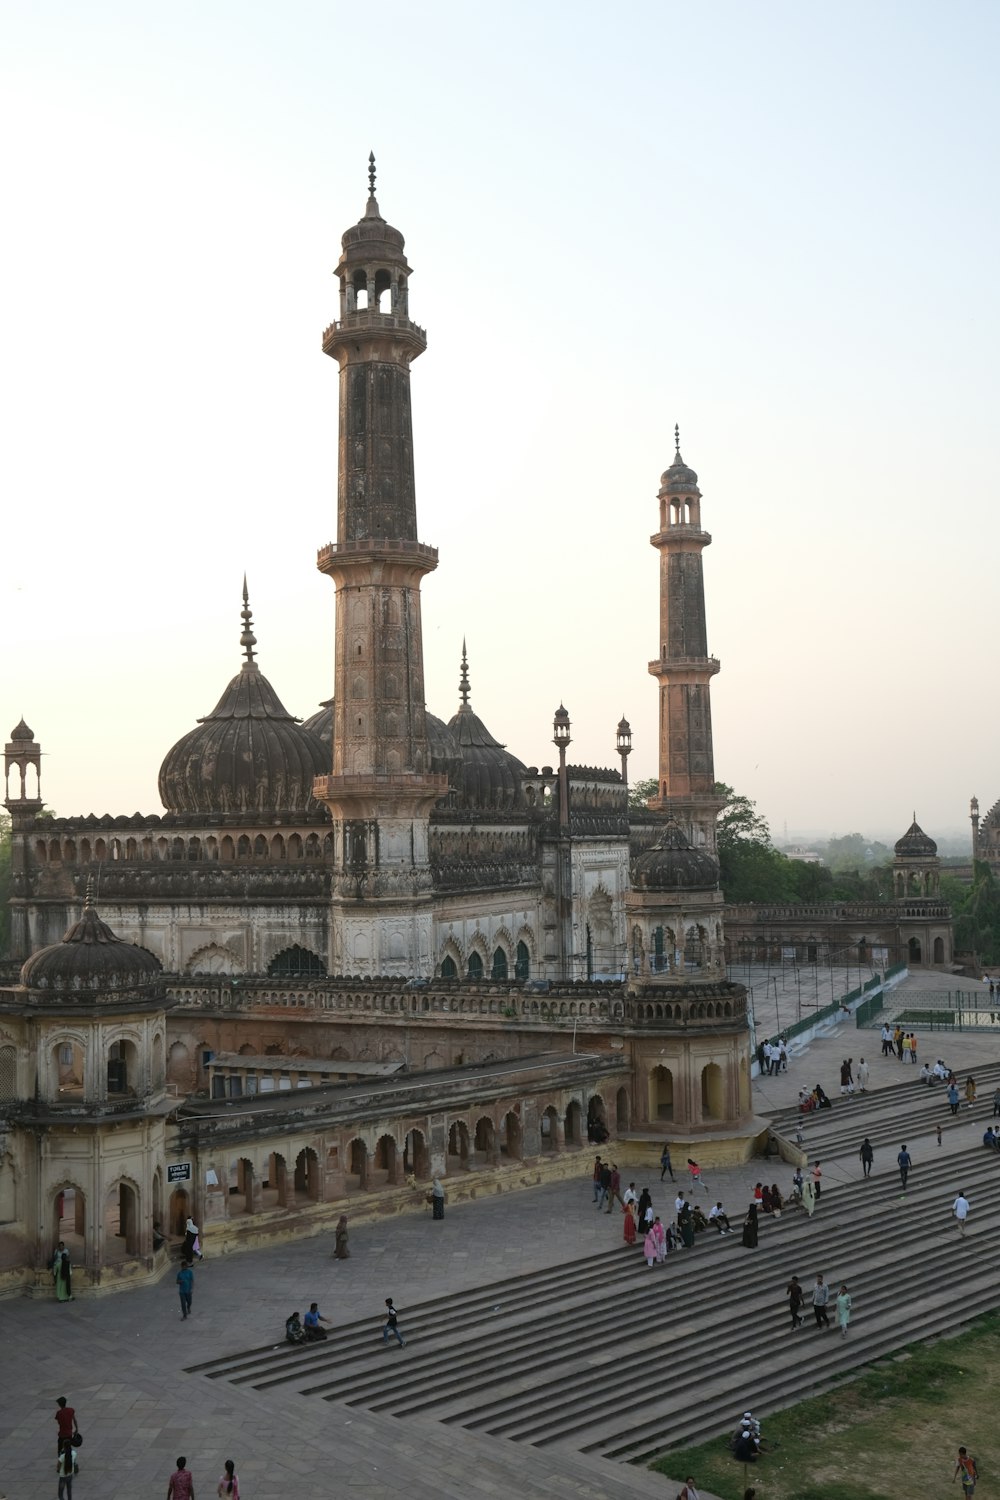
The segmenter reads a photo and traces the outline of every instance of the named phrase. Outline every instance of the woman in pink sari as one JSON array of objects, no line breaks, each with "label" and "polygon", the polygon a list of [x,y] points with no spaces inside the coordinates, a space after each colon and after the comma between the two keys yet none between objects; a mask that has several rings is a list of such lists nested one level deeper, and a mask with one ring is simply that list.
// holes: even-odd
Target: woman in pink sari
[{"label": "woman in pink sari", "polygon": [[647,1266],[651,1268],[654,1264],[657,1250],[656,1239],[654,1233],[653,1227],[651,1225],[644,1238],[643,1252],[646,1260]]},{"label": "woman in pink sari", "polygon": [[665,1262],[667,1251],[667,1243],[665,1227],[657,1215],[649,1232],[654,1241],[656,1261],[661,1264]]}]

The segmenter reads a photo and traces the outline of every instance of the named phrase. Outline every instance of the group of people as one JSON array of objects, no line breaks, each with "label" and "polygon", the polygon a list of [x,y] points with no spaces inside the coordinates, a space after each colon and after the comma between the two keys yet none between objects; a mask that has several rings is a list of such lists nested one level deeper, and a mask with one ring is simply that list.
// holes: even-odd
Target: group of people
[{"label": "group of people", "polygon": [[798,1099],[798,1108],[801,1113],[808,1113],[814,1110],[823,1108],[828,1109],[832,1107],[831,1101],[818,1082],[811,1091],[800,1089]]},{"label": "group of people", "polygon": [[[830,1288],[820,1272],[816,1277],[810,1296],[816,1327],[825,1329],[831,1327],[828,1309],[830,1300]],[[805,1292],[797,1275],[793,1275],[786,1289],[791,1320],[791,1331],[795,1331],[803,1324],[802,1310],[805,1300]],[[835,1299],[836,1318],[842,1337],[846,1339],[852,1308],[852,1299],[846,1284],[842,1283]]]},{"label": "group of people", "polygon": [[900,1025],[893,1027],[887,1022],[882,1025],[881,1036],[882,1057],[895,1055],[900,1062],[907,1061],[915,1065],[917,1061],[918,1042],[915,1033],[906,1033]]},{"label": "group of people", "polygon": [[852,1095],[855,1091],[855,1085],[860,1093],[866,1093],[870,1076],[870,1068],[862,1056],[855,1071],[853,1058],[843,1059],[840,1068],[840,1089],[841,1095]]},{"label": "group of people", "polygon": [[[176,1468],[168,1483],[167,1500],[195,1500],[195,1492],[192,1472],[187,1466],[186,1456],[179,1456],[176,1461]],[[224,1464],[224,1469],[217,1486],[217,1496],[222,1500],[239,1500],[239,1482],[233,1459],[227,1459]]]},{"label": "group of people", "polygon": [[[327,1340],[330,1321],[321,1314],[317,1303],[313,1301],[303,1318],[296,1310],[285,1321],[285,1340],[293,1345],[300,1345]],[[398,1324],[398,1313],[391,1296],[385,1299],[385,1309],[383,1328],[383,1344],[387,1344],[393,1336],[401,1347],[405,1347],[405,1342]]]},{"label": "group of people", "polygon": [[783,1036],[773,1039],[766,1039],[757,1045],[757,1058],[760,1076],[772,1076],[787,1070],[788,1060],[786,1041]]}]

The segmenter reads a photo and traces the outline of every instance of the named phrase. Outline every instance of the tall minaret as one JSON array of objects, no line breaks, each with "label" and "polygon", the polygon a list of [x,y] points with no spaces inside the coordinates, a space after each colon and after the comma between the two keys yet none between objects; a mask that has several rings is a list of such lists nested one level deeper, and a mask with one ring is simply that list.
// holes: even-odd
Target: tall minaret
[{"label": "tall minaret", "polygon": [[716,817],[724,802],[714,790],[715,784],[709,681],[719,669],[718,659],[708,656],[702,554],[713,538],[702,529],[697,474],[685,465],[679,450],[679,429],[675,427],[675,459],[660,480],[660,530],[649,539],[660,553],[660,654],[648,667],[660,685],[658,795],[650,800],[649,807],[671,813],[693,847],[716,850]]},{"label": "tall minaret", "polygon": [[314,795],[329,806],[333,820],[336,864],[330,958],[335,972],[429,974],[432,969],[428,827],[430,809],[447,791],[447,777],[432,774],[425,719],[420,592],[421,578],[437,566],[437,550],[417,541],[409,379],[410,363],[426,349],[426,333],[408,318],[408,267],[402,234],[383,220],[375,196],[375,163],[369,156],[369,198],[363,218],[344,233],[337,273],[340,284],[340,319],[324,332],[323,348],[340,366],[338,511],[337,542],[319,551],[318,566],[336,585],[335,695],[332,775],[316,779]]}]

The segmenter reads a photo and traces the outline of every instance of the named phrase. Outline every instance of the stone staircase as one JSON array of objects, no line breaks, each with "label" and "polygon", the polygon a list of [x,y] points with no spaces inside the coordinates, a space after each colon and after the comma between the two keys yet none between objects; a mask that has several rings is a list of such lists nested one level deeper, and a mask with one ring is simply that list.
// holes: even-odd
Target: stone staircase
[{"label": "stone staircase", "polygon": [[920,1082],[918,1069],[907,1063],[899,1063],[900,1081],[871,1094],[831,1097],[833,1108],[803,1115],[793,1107],[768,1116],[772,1131],[793,1142],[799,1126],[803,1132],[805,1148],[813,1160],[856,1154],[866,1134],[877,1152],[891,1150],[893,1163],[902,1142],[933,1131],[939,1123],[944,1128],[956,1124],[979,1123],[981,1135],[989,1122],[1000,1128],[1000,1119],[993,1121],[992,1095],[1000,1083],[1000,1062],[976,1068],[977,1104],[967,1109],[964,1097],[965,1070],[957,1075],[962,1103],[957,1117],[951,1115],[945,1084],[927,1085]]},{"label": "stone staircase", "polygon": [[[744,1250],[739,1236],[700,1235],[693,1250],[673,1253],[665,1265],[648,1269],[638,1248],[619,1247],[594,1256],[401,1309],[406,1349],[384,1345],[370,1318],[338,1327],[328,1342],[300,1349],[282,1345],[239,1351],[190,1369],[265,1393],[279,1388],[377,1414],[456,1426],[482,1437],[620,1461],[646,1459],[677,1444],[701,1440],[731,1428],[747,1404],[764,1414],[834,1384],[851,1370],[912,1340],[950,1332],[1000,1301],[990,1250],[1000,1226],[1000,1156],[972,1147],[922,1162],[901,1199],[895,1165],[868,1181],[827,1187],[812,1219],[800,1212],[762,1221],[759,1249]],[[792,1334],[783,1291],[792,1272],[798,1274],[807,1292],[818,1270],[832,1283],[847,1281],[855,1303],[849,1338],[806,1325]],[[973,1210],[966,1239],[960,1239],[949,1205],[960,1186],[970,1195]],[[889,1113],[895,1142],[900,1112],[942,1108],[940,1091],[926,1104],[901,1099]],[[866,1100],[865,1132],[874,1138],[871,1111],[879,1096]]]}]

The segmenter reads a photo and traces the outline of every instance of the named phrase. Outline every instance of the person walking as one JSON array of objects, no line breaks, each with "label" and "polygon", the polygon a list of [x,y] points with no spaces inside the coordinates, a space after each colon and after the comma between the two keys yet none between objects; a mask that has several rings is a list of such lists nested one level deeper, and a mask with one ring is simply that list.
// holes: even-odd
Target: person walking
[{"label": "person walking", "polygon": [[72,1291],[72,1272],[70,1256],[63,1241],[59,1240],[51,1267],[57,1301],[70,1301],[75,1300]]},{"label": "person walking", "polygon": [[656,1253],[657,1247],[654,1232],[654,1226],[651,1224],[644,1237],[643,1248],[644,1257],[649,1268],[653,1267],[656,1257]]},{"label": "person walking", "polygon": [[699,1185],[704,1186],[707,1195],[709,1191],[706,1184],[703,1179],[702,1170],[696,1161],[688,1157],[687,1162],[688,1171],[691,1177],[692,1193],[696,1191]]},{"label": "person walking", "polygon": [[959,1235],[964,1239],[967,1220],[970,1209],[970,1204],[963,1190],[960,1190],[953,1204],[952,1212],[959,1225]]},{"label": "person walking", "polygon": [[234,1461],[228,1458],[224,1465],[224,1471],[217,1488],[217,1495],[220,1500],[240,1500],[238,1475],[236,1475]]},{"label": "person walking", "polygon": [[803,1291],[797,1275],[793,1275],[786,1289],[791,1320],[791,1331],[795,1331],[802,1324],[801,1309],[803,1301]]},{"label": "person walking", "polygon": [[968,1452],[965,1446],[960,1446],[958,1450],[958,1459],[953,1477],[953,1481],[960,1476],[963,1495],[968,1500],[974,1493],[978,1477],[978,1471],[976,1461]]},{"label": "person walking", "polygon": [[882,1026],[881,1038],[882,1056],[885,1057],[891,1055],[892,1049],[892,1032],[887,1023]]},{"label": "person walking", "polygon": [[432,1181],[432,1188],[430,1196],[433,1220],[443,1220],[444,1216],[446,1193],[439,1177],[435,1176]]},{"label": "person walking", "polygon": [[848,1327],[852,1305],[852,1300],[846,1285],[842,1283],[836,1299],[836,1309],[838,1324],[843,1338],[847,1337]]},{"label": "person walking", "polygon": [[666,1229],[659,1216],[657,1215],[650,1230],[654,1243],[656,1261],[661,1264],[665,1262],[668,1248]]},{"label": "person walking", "polygon": [[947,1098],[950,1109],[953,1116],[957,1115],[960,1103],[960,1097],[956,1083],[952,1080],[949,1084],[947,1091]]},{"label": "person walking", "polygon": [[168,1481],[167,1500],[195,1500],[195,1493],[192,1474],[187,1467],[186,1457],[182,1456],[176,1459],[176,1469]]},{"label": "person walking", "polygon": [[597,1208],[599,1212],[610,1197],[612,1177],[612,1171],[610,1163],[602,1161],[598,1185]]},{"label": "person walking", "polygon": [[664,1179],[664,1174],[669,1173],[671,1181],[675,1181],[673,1172],[670,1152],[668,1143],[664,1143],[662,1148],[660,1157],[661,1171],[661,1183]]},{"label": "person walking", "polygon": [[178,1288],[182,1320],[186,1320],[192,1312],[193,1291],[194,1279],[193,1268],[190,1262],[185,1262],[177,1273],[175,1278]]},{"label": "person walking", "polygon": [[57,1423],[57,1455],[65,1445],[71,1445],[71,1440],[77,1430],[75,1409],[67,1404],[66,1396],[60,1396],[57,1400],[57,1410],[53,1417]]},{"label": "person walking", "polygon": [[748,1207],[743,1226],[742,1237],[742,1245],[746,1248],[756,1248],[758,1243],[758,1219],[756,1206],[752,1203]]},{"label": "person walking", "polygon": [[812,1302],[816,1327],[830,1327],[827,1309],[829,1298],[829,1289],[824,1280],[822,1274],[818,1274],[812,1292]]},{"label": "person walking", "polygon": [[200,1230],[190,1215],[186,1221],[184,1242],[182,1254],[184,1259],[190,1261],[196,1258],[200,1261],[204,1258],[200,1246]]},{"label": "person walking", "polygon": [[970,1075],[967,1079],[965,1087],[965,1094],[967,1106],[971,1108],[976,1102],[977,1090],[975,1079]]},{"label": "person walking", "polygon": [[847,1059],[843,1059],[840,1069],[840,1092],[843,1097],[853,1092],[853,1085],[851,1077],[851,1070]]},{"label": "person walking", "polygon": [[859,1090],[861,1094],[867,1093],[867,1088],[870,1076],[870,1069],[864,1058],[860,1057],[856,1073],[856,1079]]},{"label": "person walking", "polygon": [[595,1160],[593,1171],[593,1202],[598,1205],[601,1194],[600,1179],[601,1179],[602,1163],[601,1157],[598,1155]]},{"label": "person walking", "polygon": [[873,1163],[873,1149],[869,1139],[866,1135],[859,1150],[859,1155],[863,1168],[863,1175],[866,1179],[870,1177]]},{"label": "person walking", "polygon": [[617,1164],[612,1164],[610,1188],[608,1206],[605,1213],[612,1214],[616,1200],[624,1208],[624,1204],[621,1193],[621,1177]]},{"label": "person walking", "polygon": [[341,1260],[350,1258],[350,1252],[348,1246],[348,1223],[346,1214],[341,1214],[335,1229],[335,1243],[334,1258]]},{"label": "person walking", "polygon": [[902,1191],[904,1195],[906,1191],[908,1175],[912,1165],[912,1159],[905,1143],[903,1143],[900,1151],[897,1156],[897,1162],[900,1175]]},{"label": "person walking", "polygon": [[918,1040],[915,1033],[910,1033],[910,1062],[916,1067],[918,1060]]},{"label": "person walking", "polygon": [[811,1174],[814,1198],[817,1204],[821,1197],[821,1184],[822,1174],[821,1163],[817,1160],[812,1169]]},{"label": "person walking", "polygon": [[58,1500],[72,1500],[72,1488],[73,1478],[78,1474],[78,1463],[76,1450],[68,1439],[60,1450],[57,1457]]},{"label": "person walking", "polygon": [[813,1179],[809,1178],[803,1181],[801,1191],[801,1199],[802,1205],[810,1218],[814,1211],[816,1203],[816,1196],[812,1180]]},{"label": "person walking", "polygon": [[903,1055],[903,1040],[904,1034],[902,1028],[897,1025],[893,1038],[898,1061],[902,1061]]},{"label": "person walking", "polygon": [[385,1323],[383,1329],[383,1345],[388,1344],[390,1336],[394,1336],[401,1347],[405,1347],[405,1343],[398,1325],[398,1314],[393,1303],[393,1299],[390,1297],[385,1299],[385,1305],[387,1310]]}]

